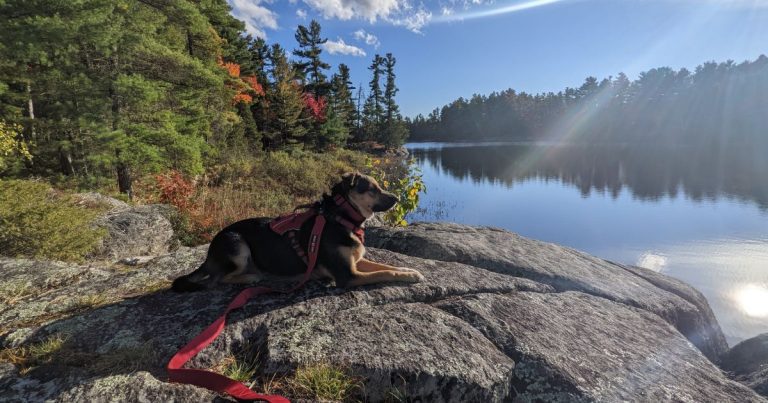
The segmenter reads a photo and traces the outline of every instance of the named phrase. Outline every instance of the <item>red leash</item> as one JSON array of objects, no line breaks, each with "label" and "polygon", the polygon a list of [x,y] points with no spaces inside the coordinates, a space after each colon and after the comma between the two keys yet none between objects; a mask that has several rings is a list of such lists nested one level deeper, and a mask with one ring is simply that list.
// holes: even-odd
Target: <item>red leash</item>
[{"label": "red leash", "polygon": [[222,315],[175,354],[167,365],[169,381],[194,385],[221,393],[225,393],[235,398],[243,400],[260,400],[272,403],[289,403],[290,401],[284,397],[276,395],[263,395],[255,392],[242,383],[217,373],[202,369],[182,368],[186,363],[217,338],[224,328],[228,313],[245,305],[249,300],[255,296],[274,292],[289,293],[303,286],[307,281],[316,265],[321,235],[326,221],[323,215],[317,215],[311,234],[308,249],[309,258],[305,274],[300,283],[288,290],[277,290],[266,287],[249,287],[240,292],[230,303]]}]

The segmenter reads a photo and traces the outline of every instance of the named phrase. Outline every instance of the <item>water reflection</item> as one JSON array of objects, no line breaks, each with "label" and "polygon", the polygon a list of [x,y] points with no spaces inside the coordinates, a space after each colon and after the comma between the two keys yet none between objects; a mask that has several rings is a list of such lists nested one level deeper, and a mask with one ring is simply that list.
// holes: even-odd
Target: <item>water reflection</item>
[{"label": "water reflection", "polygon": [[768,197],[768,150],[725,149],[597,147],[550,145],[517,145],[501,144],[467,145],[421,144],[408,146],[423,171],[428,190],[420,204],[420,210],[408,219],[447,221],[502,227],[529,237],[570,246],[613,261],[638,265],[682,279],[702,292],[708,300],[731,344],[768,330]]},{"label": "water reflection", "polygon": [[470,178],[475,183],[486,181],[512,187],[515,183],[532,179],[553,180],[576,187],[585,198],[593,192],[606,193],[616,199],[625,186],[636,199],[657,200],[663,197],[675,197],[682,193],[694,201],[711,200],[726,197],[755,203],[764,209],[768,208],[768,151],[754,148],[740,148],[732,149],[713,146],[708,148],[680,147],[637,147],[557,145],[512,145],[508,144],[449,146],[437,143],[415,145],[409,148],[415,158],[458,179]]}]

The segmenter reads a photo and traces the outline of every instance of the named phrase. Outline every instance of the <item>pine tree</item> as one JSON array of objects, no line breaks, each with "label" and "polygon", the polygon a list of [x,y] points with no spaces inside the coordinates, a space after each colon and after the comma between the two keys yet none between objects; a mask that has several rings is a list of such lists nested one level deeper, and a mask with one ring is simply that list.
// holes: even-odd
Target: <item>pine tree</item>
[{"label": "pine tree", "polygon": [[295,34],[295,38],[300,48],[293,51],[294,55],[302,59],[296,65],[300,76],[306,80],[305,91],[311,93],[316,99],[327,94],[329,87],[326,76],[322,71],[329,69],[330,65],[322,61],[320,57],[322,50],[321,46],[327,42],[327,38],[321,38],[321,29],[320,25],[316,20],[312,20],[308,28],[302,25],[299,25]]},{"label": "pine tree", "polygon": [[[270,58],[270,49],[265,40],[261,38],[256,38],[249,44],[250,62],[253,66],[255,79],[263,88],[267,88],[269,84],[267,69]],[[250,110],[256,127],[262,134],[267,128],[267,122],[269,110],[268,101],[266,97],[255,98]]]},{"label": "pine tree", "polygon": [[350,71],[348,66],[342,63],[338,67],[338,73],[334,75],[331,81],[331,91],[332,99],[330,103],[335,112],[343,122],[349,133],[355,128],[355,119],[356,107],[352,97],[352,93],[355,88],[352,85],[350,78]]},{"label": "pine tree", "polygon": [[120,190],[130,194],[132,176],[175,167],[188,173],[202,173],[202,154],[216,121],[222,119],[222,112],[231,108],[231,94],[224,84],[226,73],[216,65],[216,55],[222,52],[221,43],[202,6],[188,0],[158,3],[140,2],[115,3],[108,0],[86,0],[67,2],[53,2],[41,0],[14,0],[0,3],[0,47],[4,56],[0,80],[9,84],[10,93],[0,97],[1,110],[16,111],[14,121],[26,125],[28,135],[38,137],[29,173],[46,175],[58,172],[66,175],[114,177],[116,171]]},{"label": "pine tree", "polygon": [[369,95],[363,107],[362,120],[363,140],[375,140],[380,132],[384,114],[384,109],[382,103],[383,97],[380,85],[380,79],[382,72],[382,67],[384,60],[380,55],[376,54],[369,69],[372,73],[372,78],[369,84]]},{"label": "pine tree", "polygon": [[398,105],[396,104],[395,97],[398,91],[398,89],[395,84],[395,78],[394,67],[397,61],[391,53],[387,53],[383,61],[386,77],[384,96],[384,102],[385,120],[389,121],[400,118],[399,109]]},{"label": "pine tree", "polygon": [[302,97],[302,92],[297,79],[297,74],[294,68],[287,60],[285,52],[279,44],[273,44],[270,56],[271,66],[271,74],[273,82],[269,89],[268,98],[270,102],[270,112],[267,133],[268,146],[272,149],[287,147],[292,148],[297,148],[307,132],[304,126],[305,117],[303,116],[304,104]]},{"label": "pine tree", "polygon": [[406,138],[408,133],[407,128],[399,112],[399,108],[395,100],[398,89],[395,83],[395,77],[394,68],[397,61],[391,53],[387,53],[385,58],[382,60],[386,77],[384,96],[384,114],[383,127],[379,135],[379,141],[384,144],[390,147],[396,147],[402,145]]}]

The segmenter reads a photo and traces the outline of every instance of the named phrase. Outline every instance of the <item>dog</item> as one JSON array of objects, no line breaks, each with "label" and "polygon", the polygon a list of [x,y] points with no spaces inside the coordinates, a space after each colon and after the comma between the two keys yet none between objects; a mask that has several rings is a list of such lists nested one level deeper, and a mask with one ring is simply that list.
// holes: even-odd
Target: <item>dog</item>
[{"label": "dog", "polygon": [[[309,207],[326,217],[326,222],[320,238],[316,267],[313,272],[313,278],[332,278],[338,287],[350,287],[387,282],[415,283],[424,280],[423,275],[414,269],[392,266],[373,262],[364,258],[365,250],[362,240],[355,234],[366,220],[375,213],[389,210],[399,201],[397,196],[384,190],[372,177],[358,173],[345,173],[337,184],[332,187],[330,195],[324,194],[322,199]],[[196,291],[210,288],[219,283],[237,284],[256,283],[268,275],[280,277],[295,277],[306,273],[307,265],[297,251],[299,247],[306,252],[309,243],[314,220],[310,219],[302,224],[296,236],[298,244],[294,247],[286,237],[272,230],[269,218],[253,218],[236,222],[223,229],[213,238],[208,250],[206,259],[198,269],[175,280],[172,285],[173,290],[179,292]],[[347,214],[360,218],[354,227],[347,224],[344,207],[351,207]],[[339,201],[350,205],[340,207]]]}]

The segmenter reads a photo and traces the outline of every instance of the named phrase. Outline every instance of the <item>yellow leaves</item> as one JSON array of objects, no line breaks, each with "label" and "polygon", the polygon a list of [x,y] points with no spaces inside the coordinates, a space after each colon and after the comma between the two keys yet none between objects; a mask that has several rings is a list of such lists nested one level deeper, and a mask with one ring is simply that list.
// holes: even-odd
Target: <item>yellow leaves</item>
[{"label": "yellow leaves", "polygon": [[395,206],[384,215],[384,221],[393,226],[407,226],[408,222],[405,218],[408,214],[414,211],[418,208],[419,198],[420,193],[425,192],[426,187],[422,179],[421,173],[412,161],[407,165],[407,171],[403,177],[391,181],[386,179],[386,172],[378,165],[386,165],[390,163],[388,158],[384,162],[380,159],[368,159],[365,166],[369,168],[370,174],[386,189],[399,196],[400,200]]},{"label": "yellow leaves", "polygon": [[0,168],[4,167],[4,159],[17,152],[23,158],[30,160],[32,158],[27,145],[21,138],[21,125],[10,123],[0,120]]}]

